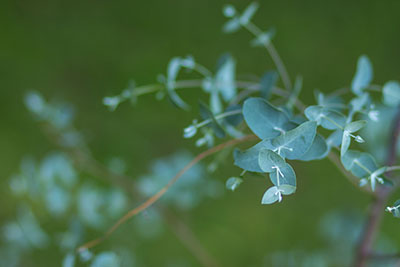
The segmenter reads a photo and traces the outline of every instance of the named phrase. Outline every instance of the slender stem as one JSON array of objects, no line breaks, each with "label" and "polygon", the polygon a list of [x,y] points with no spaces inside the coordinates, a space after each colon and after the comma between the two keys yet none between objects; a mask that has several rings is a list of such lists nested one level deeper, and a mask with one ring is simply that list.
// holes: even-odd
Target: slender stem
[{"label": "slender stem", "polygon": [[387,168],[385,172],[387,173],[388,172],[397,171],[395,170],[400,170],[400,166],[391,166],[387,167]]},{"label": "slender stem", "polygon": [[[281,58],[276,49],[271,41],[270,41],[266,43],[263,43],[263,45],[267,50],[275,64],[286,89],[290,91],[292,89],[292,85],[286,68]],[[249,23],[243,25],[246,29],[256,37],[263,33],[258,27],[251,22],[247,22]]]},{"label": "slender stem", "polygon": [[[355,262],[355,266],[360,267],[364,267],[367,265],[369,256],[372,252],[373,246],[380,227],[382,218],[387,201],[391,194],[393,189],[386,187],[378,187],[377,190],[375,199],[374,199],[369,211],[369,215],[362,234],[357,251]],[[400,107],[394,119],[393,124],[392,133],[389,142],[387,161],[387,165],[392,166],[396,161],[396,149],[399,138],[400,132]],[[391,174],[389,171],[389,175]]]},{"label": "slender stem", "polygon": [[[80,146],[79,148],[67,148],[61,145],[61,146],[70,156],[74,160],[74,164],[83,171],[89,173],[93,176],[101,179],[106,182],[110,182],[114,185],[128,192],[133,199],[137,200],[141,198],[141,193],[134,188],[137,188],[131,185],[133,181],[131,177],[121,174],[117,174],[112,172],[92,157],[88,150]],[[218,265],[215,260],[202,246],[191,229],[173,213],[166,209],[159,208],[158,211],[160,212],[162,217],[166,219],[166,224],[173,230],[177,237],[199,261],[204,266],[214,267]],[[58,130],[49,127],[45,127],[44,130],[50,140],[59,145]],[[183,231],[177,230],[176,228],[186,229]]]},{"label": "slender stem", "polygon": [[193,66],[193,70],[197,71],[199,73],[205,77],[212,77],[213,73],[204,66],[198,63],[195,63],[194,68]]},{"label": "slender stem", "polygon": [[[226,112],[220,114],[215,116],[214,118],[217,120],[219,120],[228,117],[243,113],[241,109],[237,109],[239,110],[234,110]],[[207,125],[212,122],[212,119],[208,119],[193,125],[194,126],[197,128],[200,128],[206,125]]]},{"label": "slender stem", "polygon": [[121,225],[134,216],[142,212],[148,208],[161,198],[176,181],[193,166],[206,157],[215,153],[225,148],[247,141],[256,139],[256,136],[252,135],[249,135],[239,139],[234,139],[221,144],[207,150],[201,153],[197,156],[190,162],[174,177],[161,189],[155,194],[140,205],[133,209],[128,212],[113,225],[103,236],[86,243],[78,248],[77,251],[83,251],[87,249],[91,248],[99,244],[110,236]]}]

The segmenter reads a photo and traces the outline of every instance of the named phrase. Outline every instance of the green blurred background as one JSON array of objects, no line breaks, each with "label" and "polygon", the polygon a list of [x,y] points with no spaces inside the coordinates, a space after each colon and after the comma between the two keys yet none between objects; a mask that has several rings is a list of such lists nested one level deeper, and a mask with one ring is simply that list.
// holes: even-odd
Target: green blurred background
[{"label": "green blurred background", "polygon": [[[219,56],[228,51],[236,58],[239,75],[260,74],[274,67],[271,60],[262,49],[249,47],[250,35],[244,31],[231,35],[222,34],[221,28],[225,20],[221,11],[223,4],[232,3],[240,10],[247,5],[248,1],[188,0],[160,1],[48,1],[4,0],[0,9],[0,75],[1,81],[0,114],[0,178],[1,202],[0,217],[2,222],[13,216],[16,204],[9,192],[8,177],[17,170],[23,156],[32,155],[39,158],[56,148],[45,137],[23,104],[23,97],[27,90],[35,89],[48,98],[59,99],[74,104],[77,114],[76,125],[84,134],[96,158],[102,161],[112,156],[119,156],[127,161],[129,174],[134,177],[146,172],[151,161],[155,158],[167,156],[182,147],[197,153],[202,150],[193,146],[192,141],[182,139],[182,130],[197,115],[195,111],[184,113],[174,108],[166,101],[155,101],[153,96],[143,96],[135,107],[123,103],[115,112],[109,112],[102,104],[102,97],[119,93],[132,78],[139,84],[154,83],[158,73],[164,73],[169,59],[175,56],[193,55],[197,61],[213,69]],[[349,84],[354,73],[356,61],[359,55],[367,53],[374,65],[375,73],[374,82],[381,84],[387,80],[400,79],[400,2],[395,0],[372,1],[260,1],[260,8],[253,21],[264,30],[272,26],[278,31],[274,41],[292,77],[298,74],[304,75],[304,87],[301,98],[308,104],[313,104],[313,91],[316,87],[325,93]],[[266,187],[261,179],[249,179],[236,193],[226,192],[222,198],[205,201],[197,208],[181,215],[208,251],[223,266],[260,266],[270,252],[300,248],[306,250],[319,249],[322,243],[317,230],[320,217],[330,210],[354,209],[365,213],[370,198],[351,185],[330,162],[295,163],[299,186],[296,194],[287,198],[280,205],[260,206],[260,199]],[[166,231],[159,240],[142,244],[135,253],[140,255],[145,266],[165,266],[170,259],[178,258],[192,266],[199,266],[198,262],[173,234]],[[396,242],[400,246],[399,220],[386,215],[383,230]],[[213,177],[223,182],[231,175],[238,175],[239,171],[230,161]],[[200,93],[189,90],[181,95],[194,106]],[[120,234],[130,235],[130,230],[129,225],[119,228]],[[43,259],[32,260],[31,266],[43,266]],[[57,255],[49,255],[49,262],[57,262]]]}]

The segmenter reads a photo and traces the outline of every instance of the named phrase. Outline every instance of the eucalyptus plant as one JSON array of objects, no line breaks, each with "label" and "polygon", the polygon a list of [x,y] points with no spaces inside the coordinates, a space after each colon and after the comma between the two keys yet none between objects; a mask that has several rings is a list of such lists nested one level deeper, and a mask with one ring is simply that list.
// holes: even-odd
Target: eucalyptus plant
[{"label": "eucalyptus plant", "polygon": [[[156,84],[137,85],[133,82],[118,95],[105,97],[102,103],[114,112],[125,100],[135,104],[140,96],[154,93],[158,100],[167,99],[176,107],[184,111],[196,109],[199,113],[182,131],[183,138],[192,139],[196,146],[207,148],[190,162],[188,154],[178,155],[154,164],[157,171],[140,178],[135,191],[103,190],[91,184],[80,184],[77,180],[77,172],[73,166],[75,160],[92,175],[106,172],[120,187],[125,188],[128,178],[123,174],[124,164],[117,160],[106,171],[91,158],[88,147],[80,134],[72,124],[73,113],[68,106],[48,104],[39,93],[29,93],[26,98],[26,105],[39,121],[47,125],[47,132],[71,158],[62,153],[50,155],[39,165],[30,160],[23,164],[20,174],[12,178],[10,185],[16,195],[27,194],[44,202],[52,216],[61,219],[66,209],[75,206],[83,224],[69,234],[63,248],[65,252],[64,266],[74,266],[76,258],[72,248],[82,241],[79,233],[86,228],[102,229],[104,223],[121,216],[127,205],[127,194],[139,194],[149,199],[128,212],[100,238],[80,246],[78,250],[82,262],[91,261],[92,266],[118,265],[119,258],[111,252],[105,252],[93,257],[89,249],[103,241],[128,219],[144,211],[161,198],[186,173],[187,184],[180,184],[166,202],[181,208],[194,205],[207,196],[219,196],[218,184],[202,177],[206,176],[203,166],[196,164],[205,157],[216,154],[215,158],[206,168],[210,174],[233,155],[232,165],[238,166],[236,177],[226,177],[226,189],[235,191],[246,182],[249,172],[263,178],[264,195],[257,196],[262,204],[277,204],[297,191],[297,177],[293,162],[298,161],[311,161],[330,160],[341,169],[353,184],[373,195],[375,199],[371,206],[370,216],[360,239],[355,262],[356,266],[365,266],[366,262],[375,256],[373,249],[374,235],[379,225],[379,219],[385,209],[396,217],[400,217],[400,199],[393,206],[385,207],[391,192],[398,187],[398,181],[393,174],[400,166],[395,165],[400,132],[400,82],[389,81],[382,85],[373,84],[373,69],[370,59],[365,55],[361,55],[356,63],[354,75],[350,73],[348,85],[326,94],[315,89],[315,103],[307,105],[299,99],[303,86],[302,76],[298,76],[292,80],[273,43],[275,29],[264,31],[253,24],[252,19],[258,8],[258,3],[252,3],[241,12],[231,5],[224,6],[223,13],[227,20],[221,29],[226,33],[232,34],[244,28],[254,36],[251,45],[264,47],[277,67],[254,80],[239,80],[236,71],[236,61],[231,54],[221,55],[214,71],[201,64],[192,56],[175,57],[170,60],[164,74],[158,75]],[[26,216],[22,219],[32,230],[37,247],[46,246],[49,238],[38,225],[30,207],[24,207]],[[188,103],[181,95],[181,91],[190,88],[200,88],[204,94],[204,101],[199,101],[198,106]],[[43,180],[35,187],[46,185],[45,196],[27,186],[32,175],[39,175]],[[194,194],[193,188],[200,187],[211,190]],[[165,180],[165,173],[173,175],[171,171],[178,172],[170,181]],[[7,229],[16,231],[16,223],[9,222]],[[74,202],[66,192],[74,192],[78,201]],[[192,174],[186,172],[195,165],[200,168]],[[243,143],[251,141],[256,143],[243,148]],[[383,146],[388,146],[386,153],[380,153]],[[159,209],[154,214],[164,214],[165,210]],[[377,133],[378,125],[387,125]],[[382,138],[375,137],[384,133],[387,142]],[[15,243],[21,241],[13,235]],[[100,201],[99,194],[106,197]],[[107,211],[100,215],[99,209]]]},{"label": "eucalyptus plant", "polygon": [[[254,173],[268,178],[265,184],[266,190],[260,198],[262,204],[271,204],[283,201],[284,196],[295,194],[297,186],[297,178],[292,161],[315,161],[327,158],[343,169],[347,177],[358,186],[376,196],[379,201],[385,203],[389,195],[398,185],[392,173],[400,169],[396,162],[400,115],[397,115],[400,102],[400,82],[390,81],[382,85],[373,84],[373,66],[367,55],[361,55],[358,59],[353,77],[349,81],[349,85],[326,94],[315,90],[315,104],[306,105],[299,98],[302,87],[302,76],[297,76],[293,83],[273,43],[275,29],[264,31],[251,22],[258,7],[258,3],[251,3],[243,12],[239,12],[233,5],[224,6],[223,13],[228,20],[223,26],[224,33],[233,33],[245,29],[255,36],[250,45],[263,47],[267,50],[276,66],[276,71],[267,71],[259,80],[245,81],[236,79],[236,62],[231,55],[223,55],[218,61],[216,70],[212,71],[196,61],[192,56],[174,58],[170,61],[165,75],[159,75],[157,84],[128,88],[119,95],[104,98],[104,104],[114,111],[122,101],[129,100],[134,103],[138,96],[149,93],[155,93],[158,99],[167,98],[177,107],[187,111],[191,106],[178,94],[181,89],[193,87],[200,87],[209,99],[207,103],[199,102],[199,117],[183,130],[183,138],[196,138],[195,145],[212,147],[221,140],[229,138],[239,140],[251,136],[259,140],[257,144],[245,149],[236,148],[233,152],[234,164],[241,169],[236,177],[227,178],[226,187],[233,191],[245,182],[244,176],[248,173]],[[384,122],[394,130],[387,134],[386,155],[376,154],[369,142],[378,143],[374,138],[375,124]],[[356,263],[362,266],[373,253],[371,240],[366,238],[360,246]],[[400,206],[398,200],[393,206],[385,209],[400,218]],[[189,80],[179,79],[185,70],[201,78],[197,80]],[[364,236],[372,236],[376,229],[369,229],[367,224]],[[385,207],[380,204],[378,213],[370,216],[380,217]],[[217,157],[210,167],[215,167],[221,158]],[[392,114],[389,118],[384,112]]]}]

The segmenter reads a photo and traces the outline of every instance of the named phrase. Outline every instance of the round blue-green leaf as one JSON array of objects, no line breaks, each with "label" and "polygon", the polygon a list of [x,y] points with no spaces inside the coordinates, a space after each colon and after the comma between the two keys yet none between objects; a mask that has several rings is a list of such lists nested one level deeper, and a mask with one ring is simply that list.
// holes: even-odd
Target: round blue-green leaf
[{"label": "round blue-green leaf", "polygon": [[283,195],[288,195],[292,194],[296,191],[296,187],[291,185],[285,184],[281,185],[277,188],[282,192]]},{"label": "round blue-green leaf", "polygon": [[329,150],[327,143],[324,138],[321,135],[317,134],[316,135],[310,148],[305,154],[301,156],[300,160],[305,161],[309,161],[316,160],[324,158],[327,154]]},{"label": "round blue-green leaf", "polygon": [[262,170],[269,173],[275,171],[274,167],[283,168],[286,164],[285,160],[279,155],[271,150],[267,149],[261,149],[259,153],[259,165]]},{"label": "round blue-green leaf", "polygon": [[237,92],[236,83],[235,73],[236,67],[236,62],[230,54],[225,54],[219,59],[217,72],[215,76],[215,84],[217,88],[218,92],[220,92],[223,98],[226,102],[230,101],[232,98],[236,96],[236,90]]},{"label": "round blue-green leaf", "polygon": [[347,151],[350,145],[351,139],[349,133],[346,131],[343,132],[343,133],[341,145],[341,149],[340,153],[342,157]]},{"label": "round blue-green leaf", "polygon": [[279,136],[283,132],[293,129],[295,126],[295,124],[289,121],[289,117],[285,113],[273,106],[262,98],[248,98],[244,103],[243,108],[243,112],[244,118],[247,124],[252,131],[261,139],[266,139],[273,138]]},{"label": "round blue-green leaf", "polygon": [[367,123],[367,121],[365,120],[358,120],[360,121],[356,121],[348,123],[345,127],[344,130],[350,133],[353,133],[363,128]]},{"label": "round blue-green leaf", "polygon": [[294,129],[282,134],[271,141],[272,144],[281,156],[285,158],[292,159],[300,159],[310,148],[312,144],[316,134],[316,130],[317,124],[313,121],[309,121],[300,125]]},{"label": "round blue-green leaf", "polygon": [[264,193],[261,203],[264,204],[270,204],[274,203],[279,200],[279,189],[275,186],[270,188]]},{"label": "round blue-green leaf", "polygon": [[400,83],[396,81],[390,81],[386,83],[385,84],[383,88],[383,102],[388,106],[395,107],[399,106],[400,102]]},{"label": "round blue-green leaf", "polygon": [[234,152],[234,164],[239,167],[247,171],[253,172],[257,172],[261,173],[264,171],[260,168],[259,163],[259,153],[261,149],[273,149],[273,145],[272,147],[270,140],[263,140],[254,146],[244,151],[241,151],[237,149]]},{"label": "round blue-green leaf", "polygon": [[319,106],[310,106],[305,110],[305,114],[308,119],[312,121],[316,121],[318,125],[320,125],[324,128],[329,129],[327,130],[343,129],[344,126],[346,122],[346,117],[341,113],[337,111],[332,109]]},{"label": "round blue-green leaf", "polygon": [[243,179],[239,177],[230,177],[226,182],[226,187],[228,190],[235,191],[243,181]]},{"label": "round blue-green leaf", "polygon": [[363,56],[360,56],[357,63],[357,67],[355,75],[352,81],[351,89],[356,95],[360,95],[366,87],[368,87],[371,82],[373,78],[373,70],[372,65],[369,59],[366,55],[361,55]]},{"label": "round blue-green leaf", "polygon": [[348,150],[345,154],[341,156],[341,160],[343,165],[345,169],[350,171],[356,176],[361,178],[362,177],[366,177],[371,175],[377,168],[377,167],[376,163],[374,159],[370,154],[353,150]]},{"label": "round blue-green leaf", "polygon": [[[290,165],[286,163],[281,169],[280,167],[280,171],[283,175],[282,177],[277,170],[274,171],[269,174],[271,182],[275,185],[277,186],[286,185],[290,185],[296,187],[296,177],[295,173],[293,169]],[[279,184],[278,182],[279,179]]]}]

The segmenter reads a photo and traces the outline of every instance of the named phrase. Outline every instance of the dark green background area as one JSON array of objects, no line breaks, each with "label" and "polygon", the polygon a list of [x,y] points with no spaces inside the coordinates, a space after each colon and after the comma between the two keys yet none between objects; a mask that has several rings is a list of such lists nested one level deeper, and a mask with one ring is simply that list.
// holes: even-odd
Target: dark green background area
[{"label": "dark green background area", "polygon": [[[182,138],[182,129],[191,123],[192,118],[197,116],[196,111],[185,113],[173,108],[167,101],[157,102],[152,95],[141,98],[135,108],[125,103],[112,114],[101,104],[104,96],[118,94],[132,78],[139,84],[154,83],[158,73],[163,73],[170,58],[191,54],[199,62],[212,69],[221,53],[230,52],[236,58],[239,75],[260,74],[274,67],[266,52],[260,48],[250,48],[249,41],[253,37],[243,30],[236,34],[226,35],[220,30],[225,20],[220,9],[227,1],[150,0],[142,1],[6,1],[1,2],[0,15],[0,197],[1,206],[0,215],[2,223],[13,215],[16,204],[9,192],[8,177],[17,170],[23,156],[32,155],[38,158],[55,149],[44,136],[23,105],[23,94],[30,89],[39,90],[45,97],[69,102],[76,107],[78,128],[83,132],[96,156],[101,161],[113,156],[121,156],[129,164],[129,174],[134,177],[146,172],[151,159],[169,155],[180,148],[189,148],[195,153],[201,151]],[[304,75],[304,87],[301,98],[308,104],[313,104],[313,90],[317,88],[325,92],[348,85],[354,73],[356,61],[359,55],[367,54],[373,63],[375,72],[374,82],[381,84],[388,80],[400,79],[400,1],[261,1],[259,10],[254,19],[255,24],[264,29],[274,26],[277,31],[274,41],[292,77],[298,74]],[[262,179],[250,179],[235,193],[228,192],[220,200],[208,200],[199,207],[183,216],[206,248],[224,266],[260,266],[265,256],[274,251],[298,248],[309,250],[320,248],[321,243],[316,230],[320,217],[328,211],[353,208],[362,212],[366,210],[369,198],[345,180],[330,162],[294,163],[298,179],[298,190],[295,195],[285,198],[283,203],[264,207],[259,202],[267,185]],[[197,262],[173,234],[168,232],[157,242],[144,244],[137,250],[148,266],[162,266],[171,258],[185,259],[196,266]],[[387,215],[383,231],[388,234],[400,245],[399,221]],[[240,170],[228,161],[223,168],[214,177],[224,182],[230,175],[238,175]],[[181,95],[195,107],[200,90],[189,90]],[[230,1],[241,10],[249,1]],[[118,230],[128,235],[131,229],[127,226]]]}]

